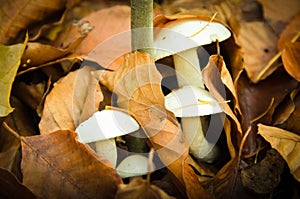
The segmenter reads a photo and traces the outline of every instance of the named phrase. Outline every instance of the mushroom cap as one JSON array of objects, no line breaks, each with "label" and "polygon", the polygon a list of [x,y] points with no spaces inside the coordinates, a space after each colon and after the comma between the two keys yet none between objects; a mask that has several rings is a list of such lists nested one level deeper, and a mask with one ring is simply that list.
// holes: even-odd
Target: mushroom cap
[{"label": "mushroom cap", "polygon": [[122,160],[122,162],[118,165],[117,170],[116,168],[118,174],[123,178],[131,177],[135,176],[139,176],[144,175],[148,173],[148,158],[144,157],[146,156],[138,155],[131,155]]},{"label": "mushroom cap", "polygon": [[214,99],[207,90],[203,89],[199,87],[191,86],[184,86],[177,90],[173,91],[165,97],[165,106],[169,111],[173,112],[176,117],[192,117],[209,115],[218,113],[223,112],[222,108],[220,107],[219,102]]},{"label": "mushroom cap", "polygon": [[103,110],[95,113],[87,120],[83,122],[77,127],[75,131],[77,132],[79,141],[84,143],[88,143],[101,140],[112,138],[130,133],[135,131],[139,129],[140,127],[136,120],[129,115],[121,111],[113,110]]},{"label": "mushroom cap", "polygon": [[180,19],[174,20],[167,23],[162,26],[155,28],[154,41],[154,59],[158,60],[167,56],[173,55],[189,49],[204,45],[209,44],[218,40],[219,42],[223,41],[227,39],[231,36],[231,31],[222,24],[218,22],[200,19],[198,18],[190,18],[186,19],[182,18]]}]

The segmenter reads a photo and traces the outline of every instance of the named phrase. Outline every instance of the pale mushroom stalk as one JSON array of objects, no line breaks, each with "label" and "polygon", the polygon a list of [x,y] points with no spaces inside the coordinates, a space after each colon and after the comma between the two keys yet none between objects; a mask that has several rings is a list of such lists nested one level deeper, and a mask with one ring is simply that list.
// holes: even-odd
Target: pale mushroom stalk
[{"label": "pale mushroom stalk", "polygon": [[[203,160],[207,162],[212,162],[216,157],[218,153],[218,148],[212,144],[207,141],[204,135],[202,122],[201,121],[201,117],[197,116],[198,117],[183,117],[181,120],[182,129],[186,140],[190,146],[190,153],[195,157]],[[193,48],[173,55],[174,65],[176,71],[177,81],[179,87],[186,86],[192,86],[199,87],[205,90],[204,84],[202,79],[202,75],[200,67],[200,64],[197,52],[197,48]]]}]

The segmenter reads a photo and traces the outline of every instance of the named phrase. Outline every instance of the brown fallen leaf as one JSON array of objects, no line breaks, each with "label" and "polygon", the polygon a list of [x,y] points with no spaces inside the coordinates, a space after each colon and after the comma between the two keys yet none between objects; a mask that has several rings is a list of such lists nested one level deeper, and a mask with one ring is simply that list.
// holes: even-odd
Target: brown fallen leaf
[{"label": "brown fallen leaf", "polygon": [[[11,133],[9,133],[8,129],[1,125],[0,130],[0,167],[9,170],[14,173],[17,178],[21,180],[22,176],[20,169],[21,154],[20,147],[20,141],[14,137]],[[16,97],[12,96],[11,101],[12,105],[15,107],[15,111],[10,114],[5,118],[4,122],[10,126],[17,133],[22,136],[26,136],[35,135],[36,131],[34,124],[34,117],[32,113],[31,115],[31,110],[27,107]]]},{"label": "brown fallen leaf", "polygon": [[237,36],[237,40],[239,45],[241,46],[241,50],[243,54],[244,60],[244,66],[246,71],[249,78],[252,82],[256,83],[264,79],[272,73],[277,68],[276,65],[269,68],[265,71],[265,67],[269,61],[273,58],[277,51],[275,42],[273,42],[277,40],[277,37],[273,31],[268,25],[267,23],[258,21],[252,22],[245,22],[240,24],[240,30]]},{"label": "brown fallen leaf", "polygon": [[109,161],[96,155],[90,148],[76,140],[77,134],[71,131],[65,131],[61,130],[50,134],[44,135],[25,137],[21,137],[22,145],[22,161],[21,166],[23,177],[23,184],[27,187],[39,198],[96,198],[100,196],[104,198],[114,198],[118,184],[122,183],[121,179],[116,173]]},{"label": "brown fallen leaf", "polygon": [[58,48],[48,45],[35,42],[31,42],[27,43],[27,46],[25,51],[22,57],[21,64],[22,68],[34,67],[56,60],[65,56],[79,44],[82,40],[84,36],[82,36],[75,39],[68,47],[64,49],[62,48]]},{"label": "brown fallen leaf", "polygon": [[1,19],[0,22],[0,43],[10,43],[12,39],[16,37],[20,31],[26,28],[27,26],[44,19],[51,14],[63,9],[65,6],[66,0],[63,1],[59,0],[46,0],[48,1],[41,0],[37,1],[33,0],[27,0],[25,1],[21,0],[12,2],[10,1],[1,1],[0,12]]},{"label": "brown fallen leaf", "polygon": [[[112,6],[114,7],[107,8],[94,12],[87,16],[81,19],[78,23],[84,23],[92,29],[88,32],[86,37],[83,40],[80,45],[78,45],[74,52],[85,57],[90,60],[95,61],[100,65],[106,68],[115,69],[119,65],[109,66],[117,57],[122,57],[122,55],[131,51],[130,34],[130,7],[126,6]],[[80,32],[79,32],[77,27],[70,23],[70,26],[66,28],[66,31],[62,32],[59,38],[55,42],[55,46],[65,47],[70,45],[74,40],[80,36]],[[112,36],[114,39],[109,40]]]},{"label": "brown fallen leaf", "polygon": [[300,9],[300,2],[297,0],[281,1],[283,0],[258,0],[258,2],[262,4],[264,15],[266,19],[276,33],[278,35],[279,35],[285,26],[285,25],[289,23],[290,21],[296,14]]},{"label": "brown fallen leaf", "polygon": [[296,102],[298,91],[299,93],[299,89],[294,89],[287,98],[281,102],[275,110],[275,111],[272,117],[273,117],[272,122],[273,125],[279,125],[287,121],[288,119],[295,110],[296,105],[297,101]]},{"label": "brown fallen leaf", "polygon": [[283,70],[278,70],[266,79],[262,81],[257,84],[253,84],[247,77],[245,73],[242,73],[235,83],[236,88],[241,109],[242,113],[241,118],[242,116],[241,123],[244,134],[251,125],[251,132],[248,137],[245,143],[244,150],[245,154],[251,154],[257,149],[256,136],[257,138],[257,133],[256,123],[262,123],[270,125],[272,121],[272,116],[275,109],[282,100],[300,84],[292,78]]},{"label": "brown fallen leaf", "polygon": [[66,129],[71,130],[75,130],[75,129],[79,123],[85,120],[98,110],[99,104],[103,99],[103,96],[100,89],[100,85],[98,83],[97,77],[94,77],[91,73],[93,69],[89,67],[84,67],[79,70],[70,73],[65,77],[55,84],[52,90],[46,98],[43,111],[41,120],[39,126],[41,134],[51,133],[57,130]]},{"label": "brown fallen leaf", "polygon": [[[300,96],[298,93],[294,98],[292,102],[290,102],[290,108],[288,105],[287,110],[287,112],[290,113],[287,118],[285,118],[284,122],[281,123],[276,125],[278,127],[295,133],[299,135],[300,135],[300,125],[299,127],[300,119]],[[289,112],[289,109],[293,109],[291,110]],[[294,94],[297,92],[293,92]],[[279,111],[280,111],[279,109],[278,113],[279,115]],[[285,112],[281,113],[284,114]]]},{"label": "brown fallen leaf", "polygon": [[129,184],[120,184],[118,188],[118,190],[116,194],[115,199],[139,199],[143,198],[150,199],[175,199],[174,197],[170,196],[162,190],[156,186],[154,185],[148,184],[148,182],[147,181],[137,177],[132,180],[131,180]]},{"label": "brown fallen leaf", "polygon": [[240,111],[239,105],[237,105],[238,101],[238,96],[232,80],[228,70],[227,71],[226,66],[223,61],[222,57],[218,57],[218,55],[211,55],[208,63],[202,71],[203,79],[205,83],[206,86],[212,95],[213,96],[220,102],[220,105],[225,113],[233,120],[236,127],[236,129],[241,136],[242,134],[242,129],[239,121],[235,114],[227,103],[224,103],[227,99],[225,88],[225,86],[228,88],[232,95],[234,100],[236,111]]},{"label": "brown fallen leaf", "polygon": [[0,187],[2,187],[0,190],[0,198],[4,198],[17,199],[21,198],[28,199],[35,199],[36,197],[30,190],[20,183],[18,179],[12,173],[5,169],[1,168],[0,169]]},{"label": "brown fallen leaf", "polygon": [[[188,145],[183,139],[179,126],[179,124],[173,114],[165,109],[164,104],[164,96],[161,89],[161,81],[162,77],[155,67],[154,62],[148,55],[137,52],[124,55],[124,61],[120,67],[114,72],[105,71],[100,78],[100,82],[113,92],[117,94],[118,98],[117,102],[120,107],[127,109],[144,129],[153,146],[157,151],[161,160],[164,164],[171,172],[175,177],[174,183],[178,186],[180,191],[184,193],[191,198],[197,197],[210,198],[210,194],[201,186],[194,172],[191,172],[188,168],[191,167],[186,165],[185,160],[189,157],[188,152]],[[193,186],[190,186],[186,183],[193,184]]]},{"label": "brown fallen leaf", "polygon": [[282,52],[282,59],[284,67],[289,74],[298,81],[300,82],[300,56],[299,58],[300,50],[300,42],[295,42],[294,44],[290,43],[286,44]]},{"label": "brown fallen leaf", "polygon": [[[299,11],[289,23],[281,33],[279,38],[277,42],[277,49],[279,50],[283,50],[286,44],[289,43],[300,30],[300,11]],[[300,10],[299,7],[297,8]],[[298,3],[300,4],[299,1]]]},{"label": "brown fallen leaf", "polygon": [[286,161],[290,169],[291,174],[294,176],[296,180],[300,182],[300,156],[300,136],[293,133],[276,127],[264,125],[262,124],[258,124],[258,133],[271,144],[272,148],[276,149]]}]

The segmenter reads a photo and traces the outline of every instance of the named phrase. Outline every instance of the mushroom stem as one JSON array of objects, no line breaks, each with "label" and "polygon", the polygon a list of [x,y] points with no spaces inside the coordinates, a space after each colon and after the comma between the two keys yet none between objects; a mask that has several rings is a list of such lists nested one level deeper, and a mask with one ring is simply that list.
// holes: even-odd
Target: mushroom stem
[{"label": "mushroom stem", "polygon": [[[182,130],[183,130],[186,141],[190,144],[190,151],[193,156],[204,161],[208,162],[212,162],[216,158],[217,154],[217,148],[215,147],[205,139],[201,121],[201,117],[186,117],[181,119]],[[187,85],[199,87],[204,89],[204,83],[203,83],[199,60],[197,53],[197,48],[193,48],[173,55],[174,64],[176,72],[177,79],[179,87],[184,86],[189,86]]]}]

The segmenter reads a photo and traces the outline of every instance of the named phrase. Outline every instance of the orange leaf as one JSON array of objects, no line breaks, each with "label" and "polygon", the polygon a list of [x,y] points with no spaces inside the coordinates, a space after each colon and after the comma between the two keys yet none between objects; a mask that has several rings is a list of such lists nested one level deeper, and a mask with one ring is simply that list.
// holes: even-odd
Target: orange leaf
[{"label": "orange leaf", "polygon": [[299,58],[300,50],[300,42],[295,42],[297,43],[290,43],[285,45],[285,47],[282,52],[282,59],[284,66],[284,67],[289,74],[298,81],[300,82],[300,56]]},{"label": "orange leaf", "polygon": [[116,173],[109,161],[96,155],[89,147],[80,143],[76,140],[76,133],[71,131],[58,131],[53,133],[44,135],[26,137],[22,137],[22,161],[21,166],[23,177],[23,184],[36,194],[40,198],[96,198],[100,196],[104,198],[113,198],[117,190],[117,186],[121,183],[121,179]]}]

